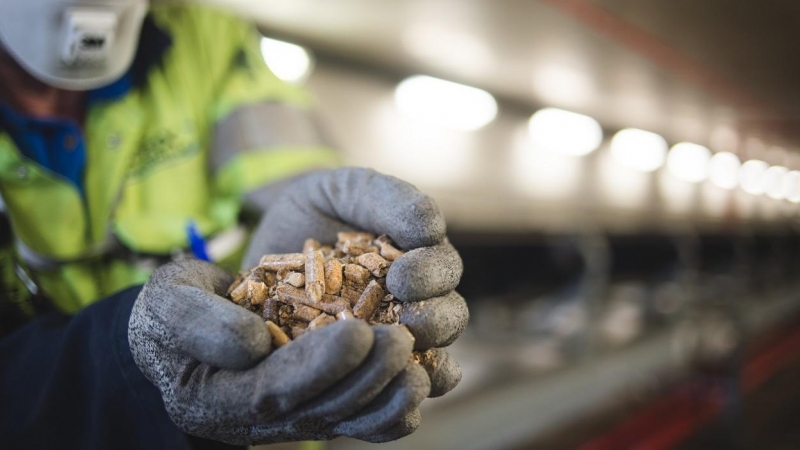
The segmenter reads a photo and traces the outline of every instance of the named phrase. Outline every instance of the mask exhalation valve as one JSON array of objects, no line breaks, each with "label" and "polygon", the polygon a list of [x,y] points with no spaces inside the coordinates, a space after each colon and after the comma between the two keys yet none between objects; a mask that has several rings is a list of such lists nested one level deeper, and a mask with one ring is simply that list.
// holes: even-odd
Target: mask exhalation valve
[{"label": "mask exhalation valve", "polygon": [[99,65],[104,63],[108,58],[112,48],[117,25],[117,15],[113,12],[93,9],[79,8],[73,8],[66,11],[65,15],[66,37],[62,53],[62,61],[69,66],[82,65]]}]

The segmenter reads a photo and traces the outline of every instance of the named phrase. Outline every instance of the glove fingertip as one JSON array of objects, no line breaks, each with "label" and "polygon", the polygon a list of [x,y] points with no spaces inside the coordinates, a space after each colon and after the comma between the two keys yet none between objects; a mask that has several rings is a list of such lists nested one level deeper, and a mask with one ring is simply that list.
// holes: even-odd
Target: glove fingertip
[{"label": "glove fingertip", "polygon": [[334,427],[334,433],[362,439],[367,436],[374,435],[390,428],[408,414],[418,408],[420,404],[430,393],[430,380],[425,370],[418,364],[409,361],[404,370],[365,408],[357,414],[341,422]]},{"label": "glove fingertip", "polygon": [[431,390],[428,398],[433,398],[441,396],[449,392],[457,386],[461,380],[462,376],[462,372],[458,363],[442,348],[436,348],[425,351],[420,359],[420,364],[427,372],[431,382]]},{"label": "glove fingertip", "polygon": [[454,290],[445,296],[426,300],[418,302],[406,303],[400,315],[400,324],[405,325],[415,338],[415,350],[425,350],[436,347],[445,347],[453,343],[466,328],[469,320],[469,311],[465,300]]},{"label": "glove fingertip", "polygon": [[202,338],[197,338],[196,341],[187,345],[187,351],[198,360],[215,367],[234,370],[242,370],[250,368],[268,355],[272,351],[271,336],[262,319],[252,313],[232,321],[222,321],[214,327],[208,327]]},{"label": "glove fingertip", "polygon": [[211,366],[228,369],[243,369],[252,366],[271,351],[271,338],[262,319],[255,314],[230,302],[221,296],[233,278],[220,268],[210,263],[192,259],[185,259],[166,264],[155,271],[143,289],[137,301],[148,318],[156,324],[154,337],[165,345],[188,355]]},{"label": "glove fingertip", "polygon": [[414,302],[429,298],[443,296],[457,287],[463,273],[463,263],[458,252],[448,243],[439,246],[418,248],[409,251],[392,263],[386,281],[389,292],[402,301]]},{"label": "glove fingertip", "polygon": [[269,354],[271,350],[271,336],[263,320],[259,316],[224,299],[199,288],[187,286],[173,286],[164,291],[161,301],[170,303],[170,307],[161,310],[161,321],[174,341],[174,345],[194,358],[213,367],[237,370],[249,368]]},{"label": "glove fingertip", "polygon": [[[395,228],[390,236],[399,247],[406,250],[415,248],[435,246],[443,242],[446,235],[446,222],[438,206],[432,198],[417,191],[415,197],[404,203],[398,205],[393,212]],[[398,222],[396,218],[406,219]]]},{"label": "glove fingertip", "polygon": [[[290,342],[276,350],[262,364],[272,373],[259,384],[264,393],[253,396],[254,409],[261,413],[282,414],[290,412],[299,404],[317,397],[330,390],[361,365],[367,359],[375,341],[375,334],[369,325],[359,320],[338,321]],[[326,399],[322,398],[322,403],[312,404],[306,412],[312,413],[326,408]]]},{"label": "glove fingertip", "polygon": [[435,201],[411,184],[398,178],[380,173],[370,169],[350,167],[338,169],[332,172],[332,177],[339,179],[339,192],[358,193],[362,203],[371,206],[362,212],[348,211],[344,221],[356,224],[365,230],[387,234],[402,250],[437,245],[444,240],[446,233],[446,226],[444,217]]}]

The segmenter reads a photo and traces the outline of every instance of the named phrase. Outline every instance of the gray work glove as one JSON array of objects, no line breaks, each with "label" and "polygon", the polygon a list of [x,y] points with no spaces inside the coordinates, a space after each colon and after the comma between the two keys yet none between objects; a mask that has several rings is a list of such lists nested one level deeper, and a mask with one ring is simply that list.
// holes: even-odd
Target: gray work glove
[{"label": "gray work glove", "polygon": [[431,396],[439,396],[454,388],[461,379],[460,366],[441,348],[449,345],[463,332],[468,320],[468,311],[464,299],[454,291],[462,275],[463,265],[459,255],[446,239],[444,218],[432,199],[404,181],[368,169],[344,168],[305,174],[286,184],[268,208],[256,230],[245,258],[244,267],[255,266],[263,254],[298,252],[306,238],[314,238],[324,243],[336,242],[338,231],[356,230],[388,235],[406,253],[392,264],[387,276],[387,288],[397,299],[407,302],[400,320],[415,337],[415,350],[430,350],[424,364],[431,380]]},{"label": "gray work glove", "polygon": [[372,327],[360,321],[340,321],[303,336],[271,352],[271,339],[263,320],[257,315],[222,298],[233,277],[212,264],[188,259],[167,264],[157,269],[142,290],[134,305],[129,323],[129,343],[135,362],[144,374],[160,391],[170,417],[183,430],[193,435],[239,445],[329,439],[343,435],[373,442],[393,440],[412,432],[419,424],[418,404],[429,394],[430,384],[425,370],[410,360],[414,340],[403,328],[390,326]]}]

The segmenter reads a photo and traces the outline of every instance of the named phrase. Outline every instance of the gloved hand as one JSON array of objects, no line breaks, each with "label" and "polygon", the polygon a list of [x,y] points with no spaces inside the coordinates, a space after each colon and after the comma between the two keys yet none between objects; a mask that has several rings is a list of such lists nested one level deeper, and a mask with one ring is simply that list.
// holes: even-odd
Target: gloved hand
[{"label": "gloved hand", "polygon": [[371,327],[360,321],[341,321],[307,334],[272,352],[270,336],[261,317],[221,297],[233,278],[210,263],[187,259],[165,265],[155,271],[135,302],[129,323],[129,343],[136,364],[161,392],[168,414],[179,427],[190,434],[233,444],[254,444],[327,439],[343,435],[373,442],[393,440],[412,432],[419,424],[418,404],[430,393],[429,379],[424,369],[410,360],[414,340],[404,328],[388,326]]},{"label": "gloved hand", "polygon": [[441,348],[450,345],[467,326],[468,312],[464,299],[454,291],[462,275],[463,267],[460,257],[446,238],[444,218],[432,199],[404,181],[368,169],[343,168],[306,174],[285,185],[268,209],[255,232],[245,258],[244,267],[255,266],[263,254],[298,252],[306,238],[312,237],[324,243],[335,243],[337,231],[356,230],[388,235],[406,253],[392,264],[387,276],[387,288],[397,299],[408,302],[401,315],[400,322],[406,325],[416,339],[414,350],[432,350],[423,361],[431,380],[431,396],[443,395],[457,385],[461,377],[460,366]]}]

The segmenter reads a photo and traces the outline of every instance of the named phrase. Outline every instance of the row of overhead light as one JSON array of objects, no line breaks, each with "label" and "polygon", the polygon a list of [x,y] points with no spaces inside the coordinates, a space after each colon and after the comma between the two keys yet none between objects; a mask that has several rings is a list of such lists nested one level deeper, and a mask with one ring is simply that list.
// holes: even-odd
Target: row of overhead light
[{"label": "row of overhead light", "polygon": [[[800,204],[800,171],[792,171],[782,166],[770,166],[764,161],[750,160],[742,164],[738,156],[729,152],[713,153],[706,147],[688,142],[677,143],[670,148],[666,140],[658,134],[635,128],[625,128],[615,133],[610,142],[610,151],[615,161],[628,169],[644,172],[652,172],[664,167],[673,176],[689,183],[698,183],[708,180],[718,187],[729,190],[741,187],[745,192],[756,195],[765,194],[774,199],[785,199]],[[462,131],[476,130],[492,122],[498,113],[497,103],[488,91],[426,76],[417,75],[406,79],[397,86],[395,93],[396,104],[401,111],[415,118]],[[588,116],[555,108],[544,108],[533,114],[528,121],[528,136],[534,147],[574,156],[586,155],[598,149],[603,141],[603,132],[599,122]]]},{"label": "row of overhead light", "polygon": [[[737,155],[725,151],[714,154],[706,147],[692,143],[682,142],[669,147],[667,141],[658,134],[634,128],[625,128],[615,133],[610,142],[610,151],[615,161],[628,169],[643,172],[653,172],[665,166],[671,175],[686,182],[697,183],[707,180],[718,187],[729,190],[739,187],[747,193],[755,195],[765,194],[774,199],[785,199],[800,204],[800,172],[781,166],[770,166],[762,160],[750,160],[742,163]],[[491,123],[498,115],[498,105],[493,96],[484,90],[424,75],[415,75],[400,82],[395,91],[395,103],[401,112],[415,119],[460,131],[474,131]],[[533,114],[528,121],[528,135],[533,145],[538,148],[574,156],[586,155],[599,148],[603,140],[603,132],[599,123],[589,116],[554,108],[545,108]],[[294,44],[264,37],[261,42],[262,55],[273,73],[282,80],[292,83],[303,83],[313,68],[313,59],[307,49]]]}]

